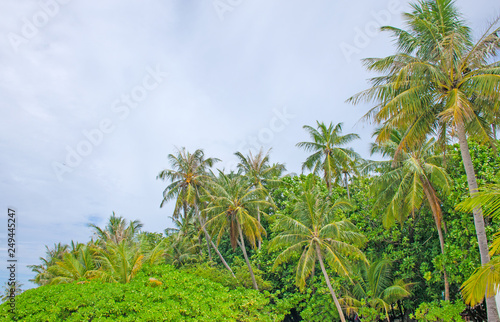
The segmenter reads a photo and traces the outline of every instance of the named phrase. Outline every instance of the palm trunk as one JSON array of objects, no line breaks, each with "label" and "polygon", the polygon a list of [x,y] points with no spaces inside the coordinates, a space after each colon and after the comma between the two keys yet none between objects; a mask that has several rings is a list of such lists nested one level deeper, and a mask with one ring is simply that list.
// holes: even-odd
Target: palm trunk
[{"label": "palm trunk", "polygon": [[195,205],[195,210],[198,218],[200,222],[201,225],[202,223],[202,228],[204,232],[207,243],[209,243],[208,248],[210,260],[211,260],[211,254],[210,247],[211,245],[219,257],[224,266],[229,270],[234,278],[236,278],[234,274],[234,273],[221,254],[216,246],[213,242],[204,225],[202,222],[201,216],[197,205]]},{"label": "palm trunk", "polygon": [[219,257],[223,264],[231,273],[234,279],[235,278],[236,278],[232,270],[225,260],[222,255],[219,251],[215,244],[214,244],[212,239],[210,239],[210,242],[215,251]]},{"label": "palm trunk", "polygon": [[[426,177],[420,175],[420,179],[423,185],[423,189],[425,193],[430,206],[433,213],[433,217],[437,228],[440,245],[442,255],[445,255],[444,244],[444,239],[441,227],[442,221],[442,210],[434,189],[431,184]],[[450,301],[449,287],[449,283],[446,269],[443,265],[444,284],[445,290],[445,301]]]},{"label": "palm trunk", "polygon": [[316,248],[319,262],[326,282],[331,294],[340,316],[341,321],[344,322],[346,321],[342,310],[339,302],[333,289],[331,285],[330,280],[326,271],[321,254],[319,247],[318,245]]},{"label": "palm trunk", "polygon": [[204,223],[200,215],[198,213],[198,216],[197,216],[202,229],[205,235],[205,240],[206,238],[208,252],[209,260],[212,261],[211,249],[210,240],[211,240],[209,235],[205,228]]},{"label": "palm trunk", "polygon": [[347,172],[343,175],[345,175],[345,184],[347,192],[347,195],[349,200],[351,199],[350,196],[349,185],[348,181]]},{"label": "palm trunk", "polygon": [[[478,190],[477,182],[470,153],[465,131],[465,127],[463,123],[457,123],[456,127],[458,136],[461,153],[469,188],[469,192],[471,196]],[[488,244],[485,229],[485,227],[482,210],[479,206],[473,210],[474,221],[482,265],[487,264],[490,260],[488,249]],[[500,322],[494,296],[491,297],[486,298],[487,312],[489,322]]]},{"label": "palm trunk", "polygon": [[[257,204],[257,218],[259,225],[261,224],[260,209],[260,208]],[[257,242],[258,250],[262,249],[261,248],[262,242],[261,238],[258,238]]]},{"label": "palm trunk", "polygon": [[253,270],[251,266],[250,262],[248,258],[245,246],[243,235],[241,227],[238,222],[238,229],[240,237],[240,242],[238,243],[243,253],[244,257],[245,260],[249,270],[253,285],[254,289],[258,290],[258,285],[257,285]]}]

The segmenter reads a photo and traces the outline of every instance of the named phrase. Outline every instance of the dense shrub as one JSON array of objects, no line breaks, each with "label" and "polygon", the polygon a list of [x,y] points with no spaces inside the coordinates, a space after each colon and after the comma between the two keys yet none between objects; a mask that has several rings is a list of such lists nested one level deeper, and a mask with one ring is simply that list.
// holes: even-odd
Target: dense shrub
[{"label": "dense shrub", "polygon": [[[209,321],[272,321],[274,317],[272,316],[268,298],[256,291],[242,288],[232,290],[222,285],[197,276],[180,271],[167,265],[144,268],[131,283],[125,284],[96,281],[46,286],[28,290],[16,298],[16,320],[38,322],[47,321],[197,321],[201,319]],[[0,306],[0,321],[11,321],[6,304]],[[151,277],[158,281],[149,282]]]}]

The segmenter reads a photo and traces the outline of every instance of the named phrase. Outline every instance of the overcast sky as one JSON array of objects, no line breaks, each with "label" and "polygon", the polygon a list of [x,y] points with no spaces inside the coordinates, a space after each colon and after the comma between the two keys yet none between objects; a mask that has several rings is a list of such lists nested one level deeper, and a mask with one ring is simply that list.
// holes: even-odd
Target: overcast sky
[{"label": "overcast sky", "polygon": [[[207,0],[203,1],[115,0],[89,1],[73,0],[0,0],[0,98],[0,168],[1,256],[0,283],[7,281],[7,242],[6,238],[7,207],[17,209],[18,278],[28,287],[34,286],[26,281],[34,276],[25,265],[40,263],[37,258],[44,255],[45,245],[74,241],[87,242],[91,235],[88,222],[103,225],[113,211],[128,219],[138,219],[144,223],[144,230],[161,232],[170,225],[171,205],[159,209],[165,183],[155,179],[158,172],[168,167],[167,155],[175,152],[175,147],[185,147],[191,151],[201,147],[207,155],[224,160],[217,166],[229,169],[235,166],[233,152],[272,147],[271,161],[285,163],[289,171],[298,173],[307,154],[294,146],[298,142],[308,140],[302,125],[314,125],[316,121],[344,123],[344,133],[358,133],[363,138],[351,147],[367,158],[372,126],[359,121],[370,105],[351,106],[344,102],[348,97],[366,88],[369,75],[360,64],[360,58],[385,56],[394,52],[389,37],[377,31],[380,25],[402,26],[401,13],[410,8],[406,0],[310,1],[282,0]],[[492,0],[458,0],[457,4],[477,36],[500,11],[500,4]]]}]

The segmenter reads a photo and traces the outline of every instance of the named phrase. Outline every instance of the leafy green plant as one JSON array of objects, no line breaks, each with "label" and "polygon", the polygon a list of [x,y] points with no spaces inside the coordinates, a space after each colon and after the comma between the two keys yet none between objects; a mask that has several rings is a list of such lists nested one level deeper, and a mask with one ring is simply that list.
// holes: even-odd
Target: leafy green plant
[{"label": "leafy green plant", "polygon": [[[151,267],[147,266],[129,283],[105,283],[101,281],[92,281],[88,283],[73,283],[45,286],[25,291],[16,298],[16,315],[13,320],[30,322],[51,321],[197,321],[201,319],[208,321],[270,321],[283,319],[272,312],[273,307],[266,296],[256,291],[242,288],[232,290],[219,284],[197,276],[180,271],[169,265],[160,265]],[[1,304],[0,309],[0,321],[12,321],[6,304]]]},{"label": "leafy green plant", "polygon": [[417,309],[415,313],[410,316],[412,318],[417,319],[417,321],[437,321],[441,322],[463,321],[461,314],[465,308],[465,304],[458,301],[454,303],[447,301],[439,301],[441,302],[422,303]]}]

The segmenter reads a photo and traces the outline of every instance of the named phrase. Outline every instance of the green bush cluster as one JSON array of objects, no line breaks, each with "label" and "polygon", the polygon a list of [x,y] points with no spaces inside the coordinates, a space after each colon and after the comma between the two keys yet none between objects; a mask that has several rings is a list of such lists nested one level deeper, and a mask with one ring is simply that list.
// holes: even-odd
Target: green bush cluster
[{"label": "green bush cluster", "polygon": [[[189,273],[180,271],[169,265],[159,265],[152,267],[145,267],[132,282],[126,284],[97,281],[44,286],[26,291],[16,298],[16,315],[12,318],[5,303],[0,306],[0,321],[24,321],[28,322],[57,321],[169,321],[198,321],[202,319],[208,321],[273,321],[275,317],[272,313],[272,307],[265,295],[253,290],[239,288],[232,290],[222,285]],[[152,277],[163,283],[155,287],[148,281]]]}]

